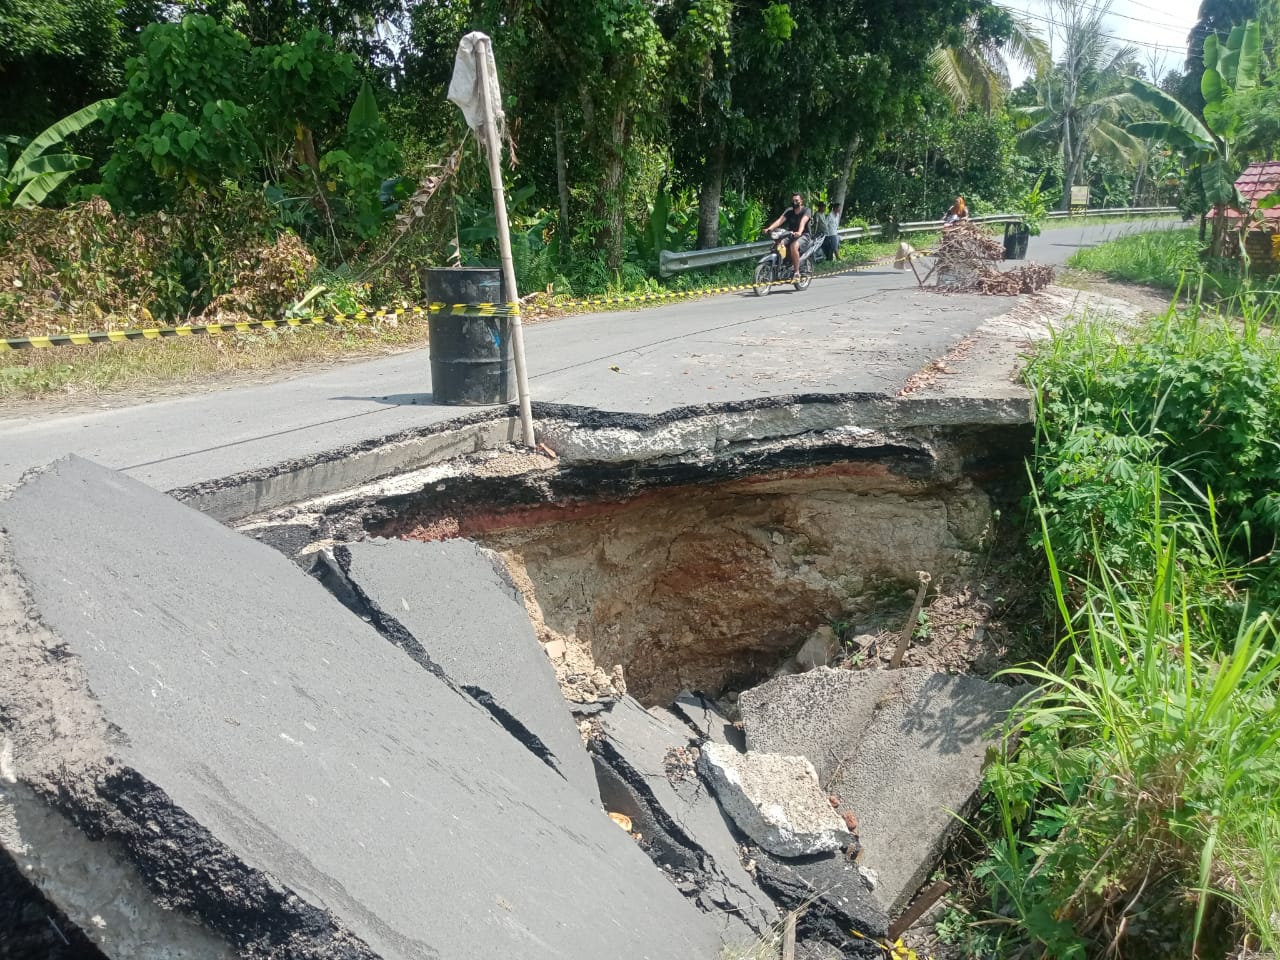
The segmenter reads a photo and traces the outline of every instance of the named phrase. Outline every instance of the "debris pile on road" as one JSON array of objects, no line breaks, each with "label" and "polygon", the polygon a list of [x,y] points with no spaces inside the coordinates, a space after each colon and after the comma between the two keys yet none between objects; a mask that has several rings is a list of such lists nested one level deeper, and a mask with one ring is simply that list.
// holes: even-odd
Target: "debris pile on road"
[{"label": "debris pile on road", "polygon": [[975,224],[966,222],[959,222],[944,228],[938,246],[938,257],[944,264],[951,265],[974,264],[984,261],[998,261],[1004,259],[1004,249],[1002,244],[984,232],[982,228]]},{"label": "debris pile on road", "polygon": [[[1005,258],[1002,244],[984,233],[978,225],[963,222],[950,225],[944,229],[936,250],[931,253],[922,253],[905,242],[900,245],[895,261],[895,268],[912,270],[921,288],[948,293],[976,292],[981,294],[1013,296],[1023,293],[1033,293],[1053,282],[1054,267],[1031,263],[1005,272],[992,264]],[[932,256],[935,260],[922,277],[916,267],[915,259]]]},{"label": "debris pile on road", "polygon": [[1003,271],[984,265],[978,269],[976,288],[979,293],[994,295],[1015,296],[1022,293],[1033,293],[1052,283],[1056,273],[1051,265],[1031,263],[1007,271]]}]

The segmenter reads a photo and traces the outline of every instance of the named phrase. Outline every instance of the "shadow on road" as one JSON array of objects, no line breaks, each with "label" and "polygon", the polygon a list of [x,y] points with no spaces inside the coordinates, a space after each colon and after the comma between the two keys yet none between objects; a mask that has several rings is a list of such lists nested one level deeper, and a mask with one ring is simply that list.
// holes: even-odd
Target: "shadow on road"
[{"label": "shadow on road", "polygon": [[370,402],[398,406],[420,406],[435,405],[434,396],[430,391],[423,393],[406,393],[377,396],[336,396],[329,399],[339,401],[353,401]]}]

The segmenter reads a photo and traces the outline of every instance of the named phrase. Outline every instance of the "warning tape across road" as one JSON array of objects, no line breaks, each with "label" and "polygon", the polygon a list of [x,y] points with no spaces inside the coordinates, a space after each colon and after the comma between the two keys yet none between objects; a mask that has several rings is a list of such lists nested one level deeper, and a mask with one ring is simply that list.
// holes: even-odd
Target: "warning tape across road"
[{"label": "warning tape across road", "polygon": [[[408,315],[513,316],[523,312],[519,303],[449,304],[434,302],[427,305],[314,315],[310,317],[200,324],[178,326],[67,333],[0,339],[0,353],[56,347],[210,335],[266,329],[299,328],[356,323]],[[687,290],[613,297],[588,297],[552,304],[556,309],[575,309],[617,305],[630,305],[716,295],[753,289],[758,284],[746,283],[735,285],[707,287]],[[879,261],[869,261],[846,269],[816,273],[814,279],[850,274],[874,265]],[[790,286],[796,281],[788,279],[770,282],[768,286]]]}]

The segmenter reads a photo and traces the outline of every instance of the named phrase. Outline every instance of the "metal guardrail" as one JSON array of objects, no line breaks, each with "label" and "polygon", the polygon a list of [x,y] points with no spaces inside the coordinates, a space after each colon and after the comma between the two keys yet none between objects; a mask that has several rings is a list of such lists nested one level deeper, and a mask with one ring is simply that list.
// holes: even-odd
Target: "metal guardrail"
[{"label": "metal guardrail", "polygon": [[[763,255],[771,248],[770,241],[758,241],[753,243],[678,252],[664,250],[659,253],[659,274],[664,277],[691,270],[702,269]],[[1177,207],[1146,207],[1142,208],[1104,208],[1076,213],[1065,211],[1050,212],[1047,216],[1054,219],[1078,216],[1115,216],[1176,213]],[[884,228],[881,224],[872,226],[842,228],[837,232],[842,241],[883,236]],[[896,228],[898,235],[941,230],[942,224],[940,220],[899,223]],[[970,222],[994,224],[1020,222],[1025,218],[1020,213],[1001,213],[969,218]]]}]

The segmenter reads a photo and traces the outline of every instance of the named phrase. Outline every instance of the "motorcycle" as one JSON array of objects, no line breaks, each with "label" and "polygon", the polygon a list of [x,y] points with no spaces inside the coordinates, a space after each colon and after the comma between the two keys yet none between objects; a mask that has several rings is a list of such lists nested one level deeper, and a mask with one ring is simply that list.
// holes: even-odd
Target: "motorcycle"
[{"label": "motorcycle", "polygon": [[822,246],[821,238],[816,238],[806,233],[801,236],[799,253],[800,269],[798,274],[792,275],[792,265],[785,240],[790,236],[790,231],[780,228],[769,231],[769,238],[773,245],[769,253],[758,261],[753,278],[752,289],[756,296],[767,295],[775,284],[792,283],[797,291],[803,291],[811,284],[813,277],[813,268],[821,252]]}]

